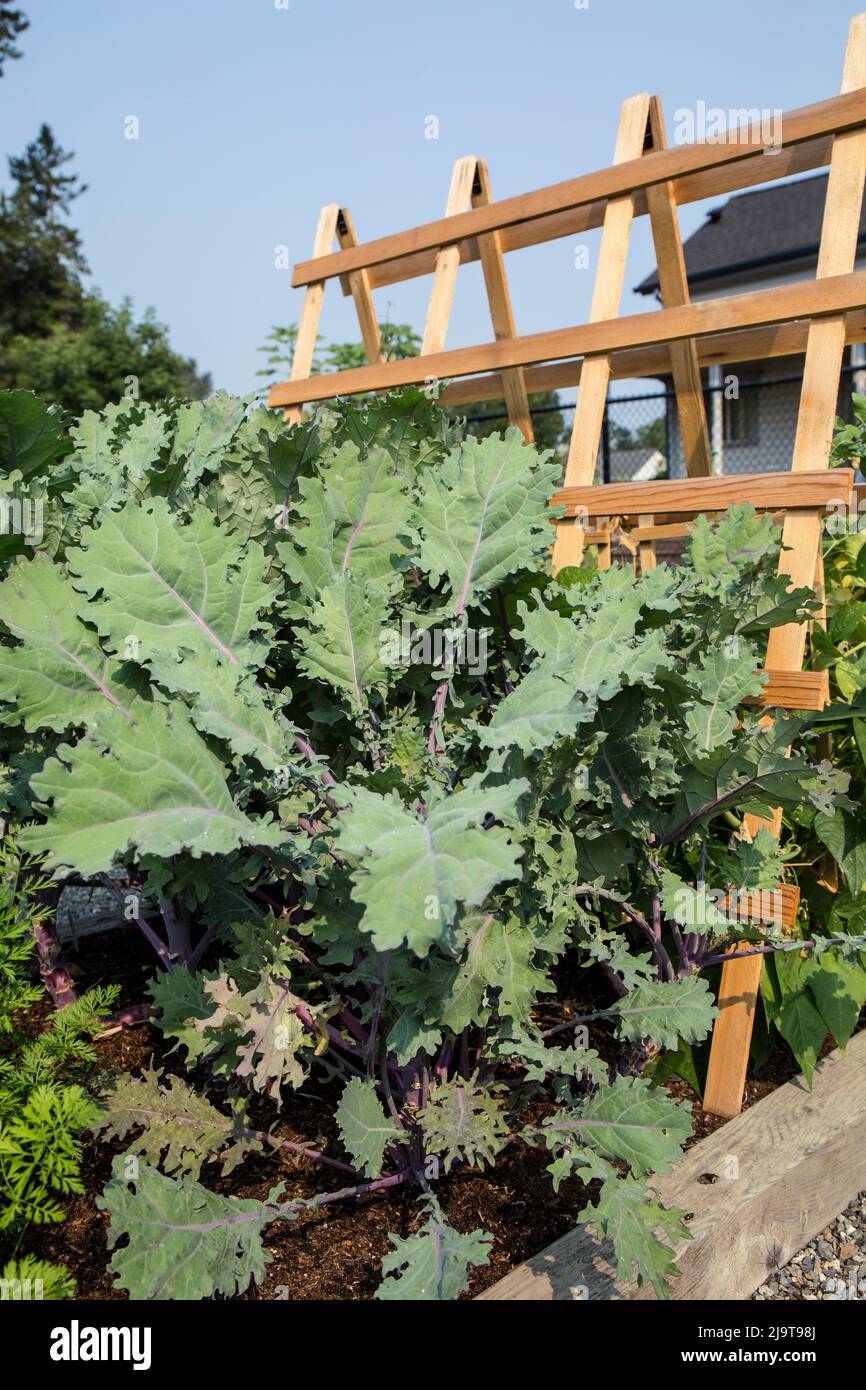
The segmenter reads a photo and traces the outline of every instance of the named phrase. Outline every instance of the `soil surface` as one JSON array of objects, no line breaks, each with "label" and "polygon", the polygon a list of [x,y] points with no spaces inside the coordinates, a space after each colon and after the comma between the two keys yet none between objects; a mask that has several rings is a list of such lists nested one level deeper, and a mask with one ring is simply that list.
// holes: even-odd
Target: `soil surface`
[{"label": "soil surface", "polygon": [[[420,1224],[416,1189],[398,1189],[353,1200],[268,1228],[264,1241],[272,1257],[263,1283],[238,1296],[245,1299],[335,1300],[371,1299],[381,1280],[381,1260],[390,1250],[389,1233],[406,1236]],[[571,1178],[554,1194],[545,1152],[515,1145],[502,1152],[494,1169],[456,1171],[436,1182],[436,1192],[448,1221],[463,1233],[481,1227],[494,1238],[489,1265],[472,1270],[466,1297],[473,1297],[571,1229],[580,1211],[592,1200],[592,1189]],[[68,1199],[64,1223],[29,1229],[24,1248],[33,1255],[65,1264],[77,1282],[79,1299],[126,1299],[108,1271],[107,1214],[97,1210],[95,1199],[109,1179],[112,1157],[126,1148],[123,1141],[86,1140],[83,1167],[86,1194]],[[144,1002],[146,981],[155,973],[154,956],[132,925],[82,939],[66,960],[81,990],[96,984],[120,984],[119,1009]],[[227,1179],[216,1165],[205,1165],[201,1181],[217,1191],[244,1197],[263,1196],[282,1179],[290,1196],[309,1197],[338,1188],[351,1179],[288,1150],[248,1157]],[[285,1091],[276,1135],[344,1159],[334,1119],[336,1098],[318,1080],[299,1092]],[[149,1064],[184,1075],[181,1058],[169,1049],[159,1030],[146,1022],[110,1031],[95,1043],[104,1072],[137,1072]],[[564,968],[557,977],[558,995],[538,1008],[539,1021],[545,1026],[610,1003],[608,989],[591,971]],[[758,1075],[747,1082],[745,1105],[750,1106],[797,1073],[797,1065],[784,1047],[777,1046]],[[693,1106],[694,1142],[725,1122],[703,1111],[692,1088],[676,1076],[665,1083],[672,1096]],[[20,1022],[27,1032],[38,1031],[52,1015],[48,1000],[30,1010]],[[601,1024],[591,1035],[591,1045],[611,1059],[621,1048]],[[258,1099],[251,1107],[251,1118],[265,1130],[274,1126],[274,1106]],[[11,1240],[0,1241],[0,1264],[11,1256]],[[540,1100],[535,1110],[539,1119],[553,1107]]]}]

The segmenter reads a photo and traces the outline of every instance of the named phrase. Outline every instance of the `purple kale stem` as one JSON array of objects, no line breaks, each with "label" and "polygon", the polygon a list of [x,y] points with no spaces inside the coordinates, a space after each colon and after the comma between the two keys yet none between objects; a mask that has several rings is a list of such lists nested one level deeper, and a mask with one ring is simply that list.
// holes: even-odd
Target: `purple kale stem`
[{"label": "purple kale stem", "polygon": [[622,978],[608,961],[600,960],[596,963],[599,965],[618,997],[625,997],[629,992],[628,988]]},{"label": "purple kale stem", "polygon": [[[155,952],[160,962],[165,969],[170,970],[173,964],[169,950],[144,919],[136,915],[130,919],[135,923]],[[105,873],[97,875],[97,880],[114,894],[121,906],[126,906],[123,894],[110,876]]]},{"label": "purple kale stem", "polygon": [[106,1029],[113,1029],[136,1025],[148,1020],[150,1013],[150,1007],[145,1004],[137,1004],[115,1011],[105,1022]]},{"label": "purple kale stem", "polygon": [[389,1111],[399,1127],[403,1128],[403,1121],[400,1113],[394,1101],[388,1076],[388,1068],[385,1056],[383,1055],[380,1068],[381,1076],[381,1082],[380,1089],[386,1101]]},{"label": "purple kale stem", "polygon": [[[308,740],[298,732],[294,732],[294,739],[295,745],[311,765],[317,766],[319,763],[317,756]],[[324,768],[321,773],[321,780],[324,785],[335,785],[335,779],[328,769]]]},{"label": "purple kale stem", "polygon": [[333,1203],[344,1199],[366,1195],[395,1186],[414,1178],[414,1172],[408,1170],[386,1176],[367,1183],[345,1188],[309,1199],[298,1199],[276,1206],[271,1206],[208,1222],[198,1223],[171,1224],[171,1230],[206,1231],[262,1220],[263,1210],[272,1219],[290,1219],[296,1211],[313,1210],[322,1205]]},{"label": "purple kale stem", "polygon": [[47,920],[41,920],[37,917],[34,921],[32,933],[35,942],[41,979],[56,1008],[61,1009],[77,1001],[78,997],[69,972],[61,959],[60,945],[53,925]]},{"label": "purple kale stem", "polygon": [[[707,956],[700,959],[700,968],[704,969],[717,964],[723,964],[727,961],[749,957],[760,954],[767,954],[817,948],[819,941],[814,939],[805,940],[799,939],[793,939],[789,945],[782,943],[751,948],[736,952],[722,953]],[[820,944],[825,947],[845,944],[845,938],[821,938]]]},{"label": "purple kale stem", "polygon": [[194,950],[192,952],[188,963],[188,967],[191,973],[195,971],[202,957],[216,935],[217,929],[216,925],[212,924],[205,931]]},{"label": "purple kale stem", "polygon": [[574,892],[575,896],[597,896],[616,904],[643,933],[649,941],[655,961],[662,975],[669,979],[674,979],[673,967],[667,952],[659,936],[642,915],[612,892],[589,884],[578,885]]},{"label": "purple kale stem", "polygon": [[706,816],[710,816],[722,810],[729,804],[735,803],[749,787],[760,781],[759,775],[755,775],[722,796],[713,800],[688,816],[676,827],[659,842],[662,847],[669,845],[686,834],[697,823]]},{"label": "purple kale stem", "polygon": [[365,1048],[368,1042],[368,1036],[367,1031],[359,1021],[354,1016],[349,1009],[344,1007],[339,1013],[337,1017],[360,1044],[361,1048]]},{"label": "purple kale stem", "polygon": [[299,1143],[278,1138],[263,1131],[245,1129],[244,1133],[248,1134],[262,1142],[266,1142],[273,1146],[284,1148],[334,1168],[351,1176],[356,1176],[358,1171],[342,1161]]},{"label": "purple kale stem", "polygon": [[366,1065],[368,1077],[372,1077],[375,1066],[375,1051],[380,1021],[384,1000],[390,964],[390,951],[385,951],[382,956],[381,969],[381,979],[376,992],[370,1029],[366,1047]]},{"label": "purple kale stem", "polygon": [[174,960],[189,967],[192,950],[189,932],[188,918],[182,903],[175,903],[169,898],[159,899],[159,908],[165,924],[169,949]]},{"label": "purple kale stem", "polygon": [[453,1042],[449,1039],[443,1045],[440,1050],[434,1066],[434,1070],[437,1080],[441,1083],[447,1080],[450,1066],[453,1047]]}]

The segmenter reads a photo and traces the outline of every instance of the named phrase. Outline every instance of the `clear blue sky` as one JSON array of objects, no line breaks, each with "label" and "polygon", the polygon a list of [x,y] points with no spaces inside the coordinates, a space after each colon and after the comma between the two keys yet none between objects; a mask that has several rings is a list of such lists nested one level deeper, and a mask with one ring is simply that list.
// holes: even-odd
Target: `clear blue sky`
[{"label": "clear blue sky", "polygon": [[[349,207],[363,241],[442,215],[453,159],[471,153],[488,158],[495,197],[507,196],[603,166],[611,160],[620,100],[646,89],[662,96],[670,133],[676,108],[708,106],[792,108],[838,92],[851,0],[589,0],[588,10],[565,0],[287,0],[209,0],[17,0],[32,20],[20,43],[26,55],[0,78],[0,121],[4,154],[18,153],[47,120],[91,187],[73,209],[96,284],[113,303],[128,293],[139,311],[152,304],[171,330],[173,344],[212,373],[215,385],[242,392],[255,387],[256,349],[271,325],[297,319],[303,292],[291,290],[289,272],[274,269],[274,246],[286,243],[293,261],[309,258],[319,206],[333,200]],[[586,319],[593,274],[575,269],[573,238],[511,255],[507,262],[519,331],[530,333]],[[462,268],[448,346],[488,340],[490,331],[479,268]],[[380,316],[422,326],[429,278],[376,292]],[[321,326],[327,337],[358,338],[351,307],[330,285]],[[626,282],[631,288],[654,264],[648,227],[637,224]],[[701,208],[682,210],[684,234],[702,223]],[[139,117],[139,140],[124,139],[124,119]],[[439,119],[439,140],[425,139],[425,118]],[[623,309],[648,308],[628,290]]]}]

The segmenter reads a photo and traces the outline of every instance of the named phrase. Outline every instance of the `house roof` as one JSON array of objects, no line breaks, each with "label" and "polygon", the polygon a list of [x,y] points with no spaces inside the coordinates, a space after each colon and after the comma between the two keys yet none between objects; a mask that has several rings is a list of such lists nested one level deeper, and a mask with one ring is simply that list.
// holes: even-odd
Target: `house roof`
[{"label": "house roof", "polygon": [[[747,272],[817,258],[827,184],[827,174],[817,176],[760,189],[732,197],[723,205],[709,212],[707,222],[684,242],[684,254],[689,284],[737,276]],[[659,290],[657,269],[636,287],[637,293],[650,294]],[[860,222],[859,243],[866,241],[866,204],[865,200]]]}]

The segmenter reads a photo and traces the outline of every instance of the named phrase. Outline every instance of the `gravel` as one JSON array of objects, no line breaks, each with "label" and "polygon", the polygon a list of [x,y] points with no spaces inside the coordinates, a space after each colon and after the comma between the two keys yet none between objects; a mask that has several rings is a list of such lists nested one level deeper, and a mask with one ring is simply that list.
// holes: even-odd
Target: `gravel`
[{"label": "gravel", "polygon": [[866,1191],[851,1202],[839,1218],[820,1233],[783,1268],[779,1270],[752,1295],[754,1300],[839,1301],[854,1299],[866,1301]]}]

